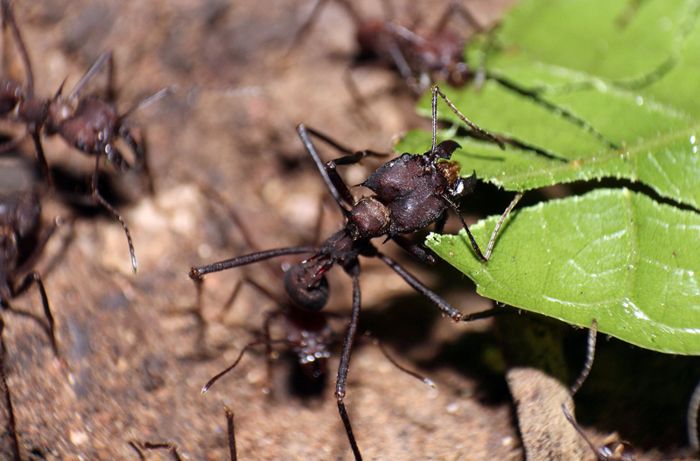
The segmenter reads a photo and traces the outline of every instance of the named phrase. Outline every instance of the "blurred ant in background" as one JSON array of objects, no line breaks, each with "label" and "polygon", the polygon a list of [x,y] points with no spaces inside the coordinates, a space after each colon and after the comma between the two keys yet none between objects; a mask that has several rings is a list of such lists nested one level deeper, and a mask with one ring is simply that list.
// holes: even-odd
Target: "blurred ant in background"
[{"label": "blurred ant in background", "polygon": [[[350,0],[333,0],[340,5],[351,19],[355,27],[355,37],[358,49],[355,64],[366,62],[377,63],[388,66],[397,71],[410,89],[416,94],[420,94],[434,82],[445,82],[453,86],[461,86],[474,80],[483,81],[483,75],[474,71],[465,60],[465,48],[469,37],[450,31],[447,26],[454,16],[458,15],[465,19],[475,32],[484,32],[484,29],[469,9],[456,0],[452,0],[433,27],[425,27],[415,22],[411,26],[402,25],[394,20],[393,9],[388,0],[381,1],[386,14],[386,18],[364,17]],[[322,10],[331,0],[316,0],[308,17],[302,24],[291,42],[293,49],[305,39]],[[356,89],[352,86],[351,91],[356,94]]]},{"label": "blurred ant in background", "polygon": [[[135,169],[144,173],[148,189],[152,194],[154,190],[143,141],[138,142],[125,120],[140,108],[166,95],[170,89],[163,89],[137,103],[126,111],[120,114],[115,105],[115,92],[113,78],[113,60],[111,52],[103,52],[76,84],[69,94],[63,97],[63,83],[52,98],[46,99],[35,96],[33,72],[29,55],[10,4],[10,0],[1,0],[3,32],[9,28],[18,51],[25,73],[25,85],[7,77],[0,78],[0,117],[20,122],[26,126],[28,134],[32,139],[40,166],[48,183],[53,184],[41,140],[42,135],[60,135],[68,145],[96,159],[92,176],[91,193],[93,200],[114,216],[120,223],[126,235],[133,272],[137,271],[137,263],[131,235],[123,218],[98,190],[99,163],[102,155],[120,171]],[[86,86],[105,65],[108,77],[107,87],[104,95],[81,95]],[[131,165],[116,144],[118,139],[122,139],[133,153],[135,164]],[[0,152],[11,150],[22,138],[18,138],[0,147]]]},{"label": "blurred ant in background", "polygon": [[[59,357],[54,318],[51,311],[47,294],[40,274],[33,269],[48,241],[58,226],[58,220],[51,226],[45,229],[41,219],[41,205],[37,180],[32,169],[21,157],[13,155],[0,156],[0,305],[4,311],[30,318],[43,327],[49,337],[54,356]],[[4,396],[6,410],[8,417],[8,430],[15,460],[21,460],[19,439],[17,433],[11,396],[7,383],[6,368],[7,350],[3,334],[5,323],[0,315],[0,382]],[[25,293],[35,284],[39,292],[46,324],[36,314],[13,307],[13,300]]]}]

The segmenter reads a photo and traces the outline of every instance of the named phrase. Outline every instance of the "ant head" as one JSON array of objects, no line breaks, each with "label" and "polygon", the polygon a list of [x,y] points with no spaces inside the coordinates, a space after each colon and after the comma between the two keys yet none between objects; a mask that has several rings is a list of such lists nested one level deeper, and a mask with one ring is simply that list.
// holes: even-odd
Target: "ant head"
[{"label": "ant head", "polygon": [[292,266],[285,272],[284,279],[285,290],[294,304],[303,309],[316,312],[321,310],[327,303],[329,295],[329,286],[326,276],[317,277],[312,271],[307,270],[305,266],[298,264]]}]

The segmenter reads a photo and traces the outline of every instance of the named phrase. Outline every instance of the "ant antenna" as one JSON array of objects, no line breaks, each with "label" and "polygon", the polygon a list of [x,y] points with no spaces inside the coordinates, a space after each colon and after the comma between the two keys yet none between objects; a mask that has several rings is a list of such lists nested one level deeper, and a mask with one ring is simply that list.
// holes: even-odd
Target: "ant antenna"
[{"label": "ant antenna", "polygon": [[142,109],[156,102],[173,93],[174,91],[172,85],[167,87],[163,88],[152,94],[137,102],[123,113],[119,117],[120,120],[123,120],[138,110]]},{"label": "ant antenna", "polygon": [[129,250],[132,268],[134,273],[137,273],[138,265],[132,238],[130,231],[125,221],[115,208],[104,199],[97,189],[99,169],[99,163],[100,157],[99,154],[96,158],[95,168],[92,179],[92,187],[94,199],[114,216],[120,223],[126,236]]},{"label": "ant antenna", "polygon": [[598,328],[596,319],[594,319],[591,324],[587,342],[587,353],[585,363],[580,375],[571,387],[570,390],[572,397],[577,393],[589,375],[594,361],[595,352]]},{"label": "ant antenna", "polygon": [[101,53],[92,65],[75,85],[68,97],[69,100],[76,98],[86,85],[106,63],[109,63],[110,70],[112,66],[112,51],[106,51]]},{"label": "ant antenna", "polygon": [[433,105],[432,109],[433,117],[433,149],[435,146],[435,142],[437,126],[437,96],[439,95],[446,104],[459,119],[475,132],[497,144],[501,149],[505,149],[505,142],[497,136],[481,128],[467,118],[441,90],[437,84],[433,86]]}]

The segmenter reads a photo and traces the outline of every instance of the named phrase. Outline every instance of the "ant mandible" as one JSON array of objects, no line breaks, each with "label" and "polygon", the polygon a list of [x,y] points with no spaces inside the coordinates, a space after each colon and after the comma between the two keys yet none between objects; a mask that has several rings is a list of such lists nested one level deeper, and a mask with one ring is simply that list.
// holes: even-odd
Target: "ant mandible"
[{"label": "ant mandible", "polygon": [[[138,271],[134,247],[129,229],[121,215],[98,191],[99,163],[102,155],[120,171],[136,168],[145,173],[149,191],[153,192],[153,185],[143,144],[137,141],[125,121],[136,110],[164,96],[169,90],[163,89],[137,103],[124,113],[119,114],[113,101],[114,93],[112,78],[113,59],[110,51],[102,53],[76,84],[67,97],[63,97],[63,83],[51,99],[37,98],[34,93],[34,79],[30,58],[10,4],[10,0],[1,0],[3,30],[9,27],[15,42],[25,71],[26,81],[24,85],[9,78],[0,78],[0,118],[14,118],[26,125],[28,134],[32,139],[39,162],[47,182],[51,185],[51,177],[41,140],[42,133],[48,135],[58,134],[67,144],[84,153],[95,157],[95,165],[91,182],[91,192],[93,200],[104,208],[119,221],[126,235],[133,272]],[[81,92],[93,77],[107,65],[108,81],[106,99],[97,95],[81,96]],[[123,139],[133,153],[135,161],[134,167],[129,163],[116,145],[118,138]],[[17,144],[17,140],[0,147],[0,152],[10,150]]]},{"label": "ant mandible", "polygon": [[[465,188],[456,186],[460,181],[454,167],[438,167],[440,159],[449,158],[457,143],[436,145],[437,95],[441,96],[452,109],[457,110],[435,85],[433,96],[433,139],[428,163],[422,166],[429,180],[418,176],[418,181],[422,181],[421,187],[412,187],[411,182],[417,177],[403,174],[412,164],[406,157],[403,162],[389,163],[377,171],[382,181],[377,181],[376,199],[370,205],[357,207],[348,188],[335,170],[336,165],[354,163],[374,152],[368,151],[351,152],[329,138],[299,125],[298,132],[306,149],[313,159],[329,191],[346,219],[345,225],[317,247],[311,246],[286,247],[252,253],[202,266],[191,267],[189,275],[198,284],[208,274],[288,255],[307,254],[311,257],[289,267],[284,273],[284,288],[291,302],[304,311],[319,312],[326,306],[329,295],[329,285],[325,274],[337,264],[352,278],[352,309],[342,348],[335,393],[340,416],[356,460],[362,459],[344,403],[350,358],[358,327],[361,302],[359,278],[360,272],[360,256],[378,258],[393,270],[417,291],[425,296],[443,312],[455,321],[468,321],[491,315],[491,310],[468,315],[463,314],[413,276],[397,262],[377,249],[371,242],[371,238],[385,235],[396,241],[402,241],[399,234],[414,232],[441,218],[450,207],[447,194],[451,187],[455,195],[461,194]],[[310,132],[342,151],[348,151],[348,155],[327,164],[322,162],[309,137]],[[498,138],[479,128],[457,111],[460,116],[476,134],[503,145]],[[513,201],[494,231],[488,249],[492,249],[498,230],[517,200]],[[394,215],[392,207],[401,203],[414,205],[409,209]],[[489,250],[484,257],[467,228],[474,249],[485,261],[490,254]],[[412,215],[429,208],[430,212],[419,217]],[[237,364],[236,363],[215,377],[214,381]],[[414,248],[406,244],[400,244],[405,248]]]}]

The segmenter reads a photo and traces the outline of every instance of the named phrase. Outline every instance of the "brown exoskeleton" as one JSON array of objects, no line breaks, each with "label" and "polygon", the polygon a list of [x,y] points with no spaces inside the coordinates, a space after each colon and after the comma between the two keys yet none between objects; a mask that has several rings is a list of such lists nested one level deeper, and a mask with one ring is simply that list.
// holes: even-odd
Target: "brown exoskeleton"
[{"label": "brown exoskeleton", "polygon": [[[480,32],[483,28],[470,11],[456,0],[452,0],[433,27],[406,26],[390,19],[362,17],[350,0],[334,0],[344,9],[353,21],[358,49],[357,60],[361,61],[365,60],[389,65],[397,71],[412,90],[419,94],[434,82],[446,82],[454,86],[461,86],[473,80],[478,75],[465,61],[464,51],[468,38],[462,34],[458,34],[448,29],[447,24],[454,15],[458,14],[464,18],[475,31]],[[301,41],[309,31],[312,24],[323,8],[331,0],[317,0],[309,16],[300,28],[292,42],[295,45]],[[385,9],[390,10],[385,0]]]},{"label": "brown exoskeleton", "polygon": [[[44,285],[40,275],[33,268],[45,245],[55,229],[55,225],[47,229],[43,229],[41,218],[41,205],[35,178],[31,169],[21,158],[13,156],[2,156],[0,160],[0,306],[5,311],[32,318],[45,329],[49,337],[54,354],[58,357],[58,350],[55,332],[55,324]],[[11,397],[6,379],[5,360],[7,353],[3,337],[4,321],[0,314],[0,381],[3,387],[4,397],[8,415],[8,431],[12,439],[12,447],[15,459],[20,460],[19,440],[17,435]],[[13,307],[12,301],[29,290],[34,284],[38,288],[46,321],[45,325],[36,315]]]},{"label": "brown exoskeleton", "polygon": [[[138,103],[124,113],[119,113],[113,101],[114,92],[112,78],[113,57],[110,51],[102,53],[67,96],[63,96],[63,84],[52,98],[45,99],[35,96],[33,72],[29,56],[10,4],[10,0],[2,0],[2,30],[9,28],[19,53],[26,75],[25,85],[6,77],[0,80],[0,118],[14,119],[26,125],[28,134],[32,139],[41,168],[50,185],[50,172],[41,141],[41,135],[59,135],[72,147],[95,158],[95,166],[92,177],[91,190],[93,199],[119,221],[126,235],[133,271],[137,271],[137,263],[130,232],[123,218],[117,211],[98,191],[99,163],[102,155],[119,170],[124,171],[135,168],[145,173],[149,190],[153,193],[153,185],[148,166],[144,145],[135,138],[125,119],[139,108],[165,95],[168,90],[164,89]],[[104,66],[107,66],[108,86],[105,96],[81,94],[87,84]],[[122,139],[129,147],[135,159],[135,165],[130,165],[116,144],[118,139]],[[0,147],[0,152],[10,150],[18,141],[14,141]]]}]

